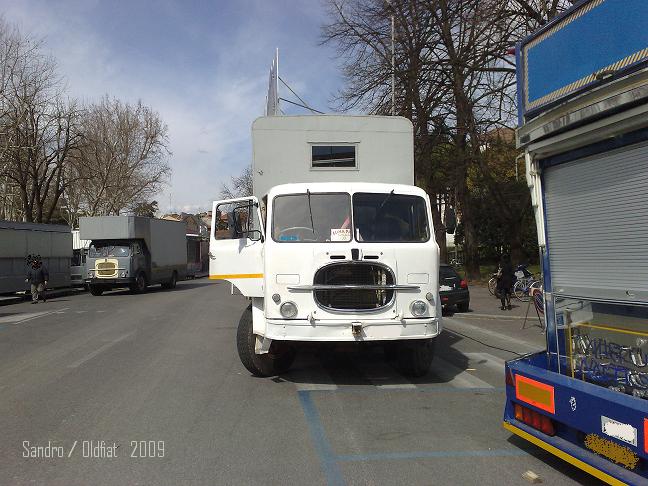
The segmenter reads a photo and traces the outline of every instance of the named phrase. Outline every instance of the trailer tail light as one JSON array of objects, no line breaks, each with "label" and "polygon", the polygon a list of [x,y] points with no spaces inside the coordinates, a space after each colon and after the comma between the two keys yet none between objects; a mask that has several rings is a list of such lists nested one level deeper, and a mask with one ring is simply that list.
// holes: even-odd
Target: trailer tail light
[{"label": "trailer tail light", "polygon": [[467,289],[468,287],[468,285],[467,280],[463,279],[460,282],[460,287],[463,289]]},{"label": "trailer tail light", "polygon": [[552,420],[548,417],[535,411],[525,407],[519,404],[515,403],[514,406],[516,420],[520,421],[549,436],[555,436],[555,429]]},{"label": "trailer tail light", "polygon": [[555,410],[554,387],[521,375],[516,373],[515,378],[516,398],[521,401],[555,415]]}]

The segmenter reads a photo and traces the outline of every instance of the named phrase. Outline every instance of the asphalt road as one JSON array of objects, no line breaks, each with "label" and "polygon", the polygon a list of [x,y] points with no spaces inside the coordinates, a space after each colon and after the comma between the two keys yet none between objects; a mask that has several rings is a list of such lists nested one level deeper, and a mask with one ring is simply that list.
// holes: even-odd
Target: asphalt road
[{"label": "asphalt road", "polygon": [[542,347],[543,339],[537,328],[521,330],[521,308],[500,319],[488,317],[491,301],[477,294],[473,301],[483,308],[447,317],[431,373],[422,379],[410,380],[398,373],[376,348],[312,346],[302,350],[290,374],[272,379],[252,378],[239,362],[235,346],[236,324],[247,302],[240,296],[230,296],[230,285],[200,280],[183,282],[173,291],[154,289],[140,296],[118,291],[95,297],[88,294],[58,298],[39,305],[23,303],[0,308],[0,485],[46,484],[67,485],[114,484],[120,485],[191,484],[367,484],[478,485],[529,484],[521,475],[529,470],[539,475],[545,484],[598,484],[588,475],[514,437],[501,427],[503,408],[503,361],[513,356],[509,351],[526,352]]}]

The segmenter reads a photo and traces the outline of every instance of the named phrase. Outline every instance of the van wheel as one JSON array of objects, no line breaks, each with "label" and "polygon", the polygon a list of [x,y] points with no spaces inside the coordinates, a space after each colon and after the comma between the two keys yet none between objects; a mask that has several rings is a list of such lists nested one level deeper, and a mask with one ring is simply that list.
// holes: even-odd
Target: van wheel
[{"label": "van wheel", "polygon": [[469,308],[469,302],[462,302],[457,304],[457,308],[458,312],[468,312]]},{"label": "van wheel", "polygon": [[176,287],[177,283],[177,273],[174,271],[171,278],[169,282],[165,283],[162,284],[162,288],[165,289],[173,289]]},{"label": "van wheel", "polygon": [[104,288],[98,285],[89,285],[89,288],[91,295],[96,296],[100,296],[103,294],[104,290]]},{"label": "van wheel", "polygon": [[141,293],[145,291],[147,286],[146,279],[144,273],[140,272],[137,276],[135,280],[129,287],[131,292],[136,293]]},{"label": "van wheel", "polygon": [[237,347],[240,360],[246,369],[255,376],[264,377],[274,376],[286,372],[292,364],[296,355],[296,351],[294,347],[280,343],[273,343],[268,353],[260,355],[255,354],[255,344],[256,338],[253,332],[252,310],[251,305],[245,309],[240,320],[237,332]]},{"label": "van wheel", "polygon": [[413,377],[421,377],[427,374],[433,360],[435,341],[433,338],[420,341],[407,342],[400,344],[398,355],[398,366],[401,372],[405,375]]}]

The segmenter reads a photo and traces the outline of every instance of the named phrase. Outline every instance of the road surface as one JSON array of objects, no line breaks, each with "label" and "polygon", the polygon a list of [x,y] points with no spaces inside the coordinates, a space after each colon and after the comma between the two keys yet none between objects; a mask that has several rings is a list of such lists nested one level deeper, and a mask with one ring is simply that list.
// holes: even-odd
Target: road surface
[{"label": "road surface", "polygon": [[501,427],[504,392],[503,363],[509,357],[543,347],[543,338],[536,328],[521,330],[520,308],[501,319],[490,318],[497,303],[475,292],[473,313],[448,315],[430,375],[412,381],[396,371],[378,349],[314,346],[302,350],[290,374],[272,379],[253,378],[241,365],[235,349],[236,325],[247,301],[230,293],[230,285],[197,280],[180,283],[174,291],[154,289],[140,296],[117,290],[97,298],[87,294],[58,298],[36,306],[25,303],[0,307],[0,485],[44,484],[67,485],[110,484],[127,485],[232,484],[374,484],[477,485],[530,484],[521,477],[528,469],[539,475],[546,485],[598,484],[587,475],[513,436]]}]

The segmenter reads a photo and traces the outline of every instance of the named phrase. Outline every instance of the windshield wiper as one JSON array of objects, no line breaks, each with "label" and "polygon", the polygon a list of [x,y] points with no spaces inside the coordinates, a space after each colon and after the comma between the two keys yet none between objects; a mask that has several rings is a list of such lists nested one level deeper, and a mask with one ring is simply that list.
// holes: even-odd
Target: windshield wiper
[{"label": "windshield wiper", "polygon": [[311,199],[311,194],[309,189],[307,189],[307,195],[309,212],[310,216],[311,226],[312,233],[314,234],[314,225],[312,212]]},{"label": "windshield wiper", "polygon": [[395,191],[392,188],[392,190],[384,199],[381,203],[376,213],[376,215],[380,214],[381,211],[389,199],[393,196]]}]

